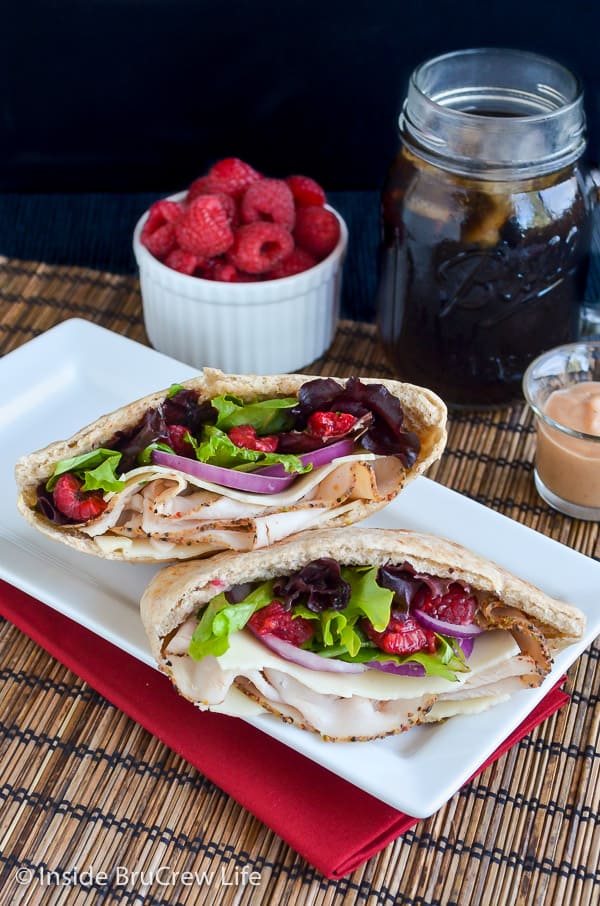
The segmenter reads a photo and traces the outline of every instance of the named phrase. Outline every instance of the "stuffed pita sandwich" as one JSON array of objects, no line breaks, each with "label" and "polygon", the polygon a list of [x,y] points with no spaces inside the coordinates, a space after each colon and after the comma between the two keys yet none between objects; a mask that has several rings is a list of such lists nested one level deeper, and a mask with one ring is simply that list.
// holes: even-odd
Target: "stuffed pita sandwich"
[{"label": "stuffed pita sandwich", "polygon": [[310,531],[263,550],[239,554],[223,553],[203,561],[180,563],[161,570],[153,579],[141,599],[141,616],[156,662],[182,695],[201,708],[243,717],[268,712],[331,740],[366,740],[401,732],[415,725],[486,709],[525,688],[538,686],[551,668],[553,653],[582,636],[586,619],[578,609],[515,577],[493,563],[449,541],[412,531],[352,528]]},{"label": "stuffed pita sandwich", "polygon": [[237,376],[207,368],[196,378],[141,399],[98,419],[71,437],[22,458],[15,464],[21,514],[38,530],[81,551],[107,558],[150,562],[201,557],[226,549],[242,551],[260,548],[305,529],[352,524],[384,506],[441,455],[446,439],[446,407],[433,392],[409,384],[356,378],[341,380],[303,375]]}]

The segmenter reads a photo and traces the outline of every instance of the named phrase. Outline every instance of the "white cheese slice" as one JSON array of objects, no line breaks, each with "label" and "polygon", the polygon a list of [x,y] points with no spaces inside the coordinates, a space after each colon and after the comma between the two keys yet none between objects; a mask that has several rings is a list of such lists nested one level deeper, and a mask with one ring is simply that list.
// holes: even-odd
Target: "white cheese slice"
[{"label": "white cheese slice", "polygon": [[142,538],[131,539],[124,536],[105,534],[107,535],[97,535],[92,539],[104,554],[121,553],[128,559],[150,558],[154,560],[158,558],[168,559],[189,558],[193,555],[200,556],[220,548],[213,544],[194,544],[178,547],[174,543],[157,540],[150,541]]},{"label": "white cheese slice", "polygon": [[483,695],[476,698],[457,701],[448,700],[435,702],[433,706],[426,716],[424,721],[431,722],[446,719],[458,715],[474,714],[479,713],[497,704],[504,702],[510,698],[510,694],[499,694],[495,695]]},{"label": "white cheese slice", "polygon": [[[338,673],[312,670],[282,659],[270,650],[247,631],[234,633],[230,638],[230,649],[218,658],[220,669],[233,675],[247,675],[249,671],[270,668],[285,672],[316,692],[348,698],[353,695],[380,700],[417,698],[425,694],[448,692],[457,688],[457,683],[435,676],[420,677],[402,676],[371,670],[356,674]],[[478,673],[510,658],[519,653],[519,647],[509,631],[495,630],[483,633],[476,638],[472,654],[468,661],[469,673],[457,674],[459,685],[474,679]]]}]

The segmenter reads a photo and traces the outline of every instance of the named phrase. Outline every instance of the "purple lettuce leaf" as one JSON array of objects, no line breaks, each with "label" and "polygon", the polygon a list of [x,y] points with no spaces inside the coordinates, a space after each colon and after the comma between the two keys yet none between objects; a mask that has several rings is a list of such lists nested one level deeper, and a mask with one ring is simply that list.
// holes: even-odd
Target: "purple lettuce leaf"
[{"label": "purple lettuce leaf", "polygon": [[296,604],[302,604],[316,614],[326,610],[343,610],[349,602],[351,591],[351,585],[342,578],[339,562],[331,558],[320,558],[306,564],[301,570],[293,575],[276,580],[273,587],[274,593],[288,611]]},{"label": "purple lettuce leaf", "polygon": [[290,411],[296,417],[295,430],[300,432],[304,429],[311,414],[318,411],[337,411],[349,413],[360,419],[369,413],[373,416],[372,423],[361,439],[362,445],[371,452],[381,455],[394,455],[399,457],[407,469],[417,460],[420,449],[420,441],[416,434],[403,429],[404,413],[400,402],[383,384],[366,384],[351,376],[343,387],[332,379],[317,379],[307,382],[301,387],[298,396],[300,403]]}]

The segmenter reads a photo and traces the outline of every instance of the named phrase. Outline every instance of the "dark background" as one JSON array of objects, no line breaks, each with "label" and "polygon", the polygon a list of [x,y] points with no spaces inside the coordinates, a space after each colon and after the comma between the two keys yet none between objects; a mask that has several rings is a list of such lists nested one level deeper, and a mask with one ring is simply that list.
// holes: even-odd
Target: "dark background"
[{"label": "dark background", "polygon": [[273,176],[305,171],[332,189],[378,189],[396,145],[396,120],[411,70],[429,56],[463,47],[496,45],[530,49],[552,56],[575,70],[584,82],[592,154],[597,158],[600,141],[600,2],[505,0],[501,3],[400,0],[377,2],[326,0],[98,0],[11,0],[11,19],[3,22],[3,65],[7,70],[0,84],[3,137],[0,149],[0,188],[11,191],[169,190],[184,185],[220,156],[239,155]]},{"label": "dark background", "polygon": [[397,146],[397,119],[411,70],[426,58],[455,49],[478,46],[505,46],[538,51],[569,65],[583,81],[589,128],[589,157],[600,160],[600,2],[577,0],[506,0],[502,3],[388,0],[381,2],[319,0],[49,0],[13,0],[4,4],[0,40],[0,254],[61,264],[74,264],[119,272],[135,270],[130,238],[137,218],[154,198],[180,189],[222,156],[240,156],[268,175],[282,176],[301,171],[319,180],[348,222],[351,236],[343,294],[343,315],[372,319],[378,236],[378,193]]}]

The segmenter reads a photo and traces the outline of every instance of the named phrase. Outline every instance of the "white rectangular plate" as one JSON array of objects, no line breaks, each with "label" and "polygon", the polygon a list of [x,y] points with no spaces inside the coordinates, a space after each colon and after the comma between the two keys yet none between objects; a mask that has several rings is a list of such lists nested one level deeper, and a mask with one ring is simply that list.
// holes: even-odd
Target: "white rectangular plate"
[{"label": "white rectangular plate", "polygon": [[[69,435],[103,414],[150,392],[191,377],[196,371],[148,348],[85,321],[69,320],[0,359],[0,430],[2,441],[0,452],[0,577],[73,619],[145,663],[155,666],[138,615],[139,596],[158,567],[112,562],[76,552],[37,533],[18,515],[13,470],[18,457]],[[250,721],[257,727],[383,801],[415,817],[429,817],[451,797],[528,714],[564,672],[600,632],[600,564],[544,536],[427,479],[419,477],[391,505],[364,524],[381,527],[404,527],[439,534],[470,547],[555,596],[572,602],[585,612],[589,621],[584,639],[558,656],[551,674],[537,690],[524,689],[509,701],[479,715],[457,717],[443,724],[415,728],[403,735],[366,743],[325,743],[318,736],[287,725],[268,715]]]}]

